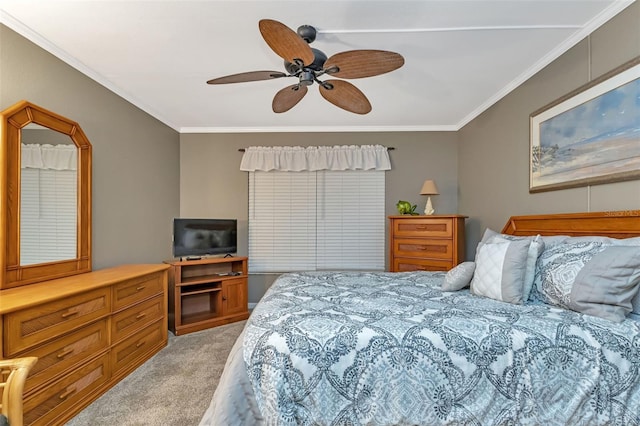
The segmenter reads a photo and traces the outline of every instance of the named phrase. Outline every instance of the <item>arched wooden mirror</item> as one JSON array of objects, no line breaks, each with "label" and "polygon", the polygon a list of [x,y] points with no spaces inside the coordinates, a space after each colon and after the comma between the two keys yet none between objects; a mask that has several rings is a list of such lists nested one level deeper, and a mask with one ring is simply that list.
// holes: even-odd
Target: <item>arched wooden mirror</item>
[{"label": "arched wooden mirror", "polygon": [[0,177],[0,217],[2,221],[0,231],[6,250],[0,250],[0,266],[2,271],[0,290],[91,271],[91,166],[92,150],[91,145],[78,123],[26,101],[22,101],[2,112],[2,173]]}]

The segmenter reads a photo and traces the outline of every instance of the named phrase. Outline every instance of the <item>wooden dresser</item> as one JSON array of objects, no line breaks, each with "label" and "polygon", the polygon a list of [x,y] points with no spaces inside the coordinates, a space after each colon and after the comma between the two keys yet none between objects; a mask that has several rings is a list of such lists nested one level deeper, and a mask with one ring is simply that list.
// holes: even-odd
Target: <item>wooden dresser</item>
[{"label": "wooden dresser", "polygon": [[167,344],[167,264],[144,265],[124,265],[0,291],[0,358],[35,356],[39,359],[32,369],[26,384],[24,396],[25,425],[62,425]]},{"label": "wooden dresser", "polygon": [[397,272],[420,270],[431,271],[446,271],[464,261],[465,237],[465,222],[466,216],[458,215],[446,215],[416,216],[402,215],[400,216],[389,216],[390,224],[390,271]]}]

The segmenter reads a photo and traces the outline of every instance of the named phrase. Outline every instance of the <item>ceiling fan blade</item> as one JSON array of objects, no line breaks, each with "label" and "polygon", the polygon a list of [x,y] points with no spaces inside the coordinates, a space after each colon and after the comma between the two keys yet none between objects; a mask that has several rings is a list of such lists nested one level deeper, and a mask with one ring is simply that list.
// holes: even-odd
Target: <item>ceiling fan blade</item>
[{"label": "ceiling fan blade", "polygon": [[[404,62],[404,58],[398,53],[380,50],[352,50],[338,53],[328,58],[324,65],[324,69],[332,76],[348,79],[361,78],[374,76],[386,73],[397,69],[403,66]],[[337,67],[339,71],[335,72],[329,71],[331,67]]]},{"label": "ceiling fan blade", "polygon": [[359,114],[366,114],[371,111],[372,108],[370,102],[362,92],[352,84],[346,81],[340,80],[327,80],[319,87],[321,95],[329,102],[347,111]]},{"label": "ceiling fan blade", "polygon": [[254,81],[267,80],[284,77],[288,75],[282,72],[274,71],[253,71],[251,72],[247,72],[230,75],[217,78],[207,81],[207,84],[224,84],[246,82]]},{"label": "ceiling fan blade", "polygon": [[272,108],[274,112],[279,113],[286,112],[295,106],[306,94],[308,90],[307,86],[296,84],[283,88],[275,96],[272,103]]},{"label": "ceiling fan blade", "polygon": [[264,39],[271,49],[278,55],[285,60],[291,63],[295,63],[295,59],[300,59],[306,65],[311,64],[314,60],[314,55],[307,42],[302,39],[297,33],[278,21],[267,19],[263,19],[259,21],[259,29]]}]

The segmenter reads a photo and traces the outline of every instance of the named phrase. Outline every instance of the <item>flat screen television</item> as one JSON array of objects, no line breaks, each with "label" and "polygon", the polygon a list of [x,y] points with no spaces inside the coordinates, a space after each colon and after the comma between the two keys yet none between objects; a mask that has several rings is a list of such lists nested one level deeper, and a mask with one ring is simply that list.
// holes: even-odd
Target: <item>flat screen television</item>
[{"label": "flat screen television", "polygon": [[202,219],[174,218],[173,223],[173,253],[174,257],[213,255],[226,254],[233,254],[237,252],[237,219]]}]

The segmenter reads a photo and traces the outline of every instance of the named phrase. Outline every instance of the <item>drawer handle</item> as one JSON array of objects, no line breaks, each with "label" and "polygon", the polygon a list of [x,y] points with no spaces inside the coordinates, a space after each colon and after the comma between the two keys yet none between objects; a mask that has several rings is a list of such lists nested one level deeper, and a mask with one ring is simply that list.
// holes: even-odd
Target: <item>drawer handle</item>
[{"label": "drawer handle", "polygon": [[144,290],[146,286],[140,286],[136,288],[136,292],[137,290],[138,292]]},{"label": "drawer handle", "polygon": [[139,313],[136,317],[136,320],[142,319],[142,318],[146,317],[147,314],[143,312]]},{"label": "drawer handle", "polygon": [[62,314],[61,313],[62,318],[68,318],[79,313],[78,311],[74,311],[70,310],[66,312]]},{"label": "drawer handle", "polygon": [[143,346],[143,344],[144,346],[146,342],[143,340],[141,341],[140,341],[136,344],[136,348],[139,348]]},{"label": "drawer handle", "polygon": [[74,352],[74,349],[70,348],[68,348],[64,350],[57,355],[57,358],[61,359]]},{"label": "drawer handle", "polygon": [[71,395],[76,392],[76,388],[74,387],[69,389],[66,392],[62,393],[59,397],[59,399],[65,399]]},{"label": "drawer handle", "polygon": [[416,229],[420,230],[424,230],[429,229],[425,226],[416,226]]}]

